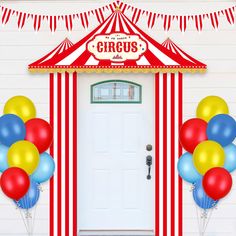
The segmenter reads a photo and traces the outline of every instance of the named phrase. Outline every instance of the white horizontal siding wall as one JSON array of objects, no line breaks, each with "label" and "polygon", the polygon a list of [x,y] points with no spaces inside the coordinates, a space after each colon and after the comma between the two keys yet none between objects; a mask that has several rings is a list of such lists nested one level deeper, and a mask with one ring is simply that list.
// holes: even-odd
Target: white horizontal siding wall
[{"label": "white horizontal siding wall", "polygon": [[[160,23],[149,32],[143,19],[137,24],[149,34],[161,42],[169,37],[191,55],[204,62],[208,65],[208,72],[204,75],[184,75],[184,120],[194,116],[197,103],[205,96],[212,94],[224,97],[229,104],[232,115],[236,116],[236,26],[231,26],[222,18],[219,30],[213,30],[210,24],[204,24],[203,32],[198,33],[191,22],[186,33],[181,33],[175,23],[169,32],[164,32]],[[14,16],[5,27],[0,26],[0,112],[9,97],[19,94],[28,96],[35,102],[38,112],[38,116],[47,119],[49,114],[49,106],[48,75],[30,74],[27,70],[27,65],[47,53],[66,37],[70,38],[72,42],[76,42],[88,33],[77,22],[72,33],[66,32],[64,26],[60,23],[58,27],[58,31],[53,34],[49,31],[49,27],[44,23],[38,34],[32,31],[32,22],[27,22],[24,28],[20,31],[16,28],[16,20]],[[234,5],[235,1],[220,0],[216,1],[212,0],[207,1],[201,0],[162,0],[158,1],[152,0],[136,0],[127,2],[144,9],[153,9],[165,13],[181,14],[201,13],[228,7]],[[94,8],[112,2],[110,1],[77,0],[69,1],[64,0],[23,1],[19,0],[15,1],[1,1],[2,5],[29,12],[47,14],[61,14],[72,13]],[[236,183],[232,192],[222,203],[214,213],[207,229],[206,236],[232,236],[236,234]],[[0,235],[25,235],[25,229],[19,213],[10,201],[0,194]],[[184,185],[184,236],[193,236],[198,235],[198,231],[195,208],[188,185]],[[49,196],[48,185],[46,185],[40,199],[35,222],[35,235],[49,235]],[[89,30],[98,24],[92,20]],[[233,176],[236,182],[236,175]]]}]

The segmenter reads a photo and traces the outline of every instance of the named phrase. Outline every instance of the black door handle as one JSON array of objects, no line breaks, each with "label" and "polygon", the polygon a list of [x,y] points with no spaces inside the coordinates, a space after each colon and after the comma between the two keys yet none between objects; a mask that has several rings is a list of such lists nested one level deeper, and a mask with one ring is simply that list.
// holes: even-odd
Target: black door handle
[{"label": "black door handle", "polygon": [[152,156],[148,155],[146,158],[146,164],[148,167],[148,172],[147,179],[150,180],[151,178],[151,174],[150,176],[152,161]]},{"label": "black door handle", "polygon": [[152,151],[152,146],[153,145],[149,144],[147,145],[146,146],[146,150],[148,151]]}]

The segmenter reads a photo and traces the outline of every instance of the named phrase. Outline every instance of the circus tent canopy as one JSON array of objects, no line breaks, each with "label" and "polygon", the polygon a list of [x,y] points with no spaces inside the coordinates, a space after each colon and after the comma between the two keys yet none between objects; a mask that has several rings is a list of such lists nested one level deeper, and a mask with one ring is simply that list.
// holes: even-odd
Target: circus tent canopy
[{"label": "circus tent canopy", "polygon": [[57,47],[45,56],[35,62],[35,64],[41,64],[51,59],[56,57],[66,50],[72,46],[73,46],[73,43],[67,38],[61,42]]},{"label": "circus tent canopy", "polygon": [[[118,9],[117,9],[99,26],[76,44],[69,43],[67,48],[59,45],[58,47],[41,59],[29,65],[29,71],[50,72],[116,72],[189,72],[204,72],[206,69],[206,65],[189,56],[174,44],[173,44],[176,49],[173,51],[168,42],[162,45],[157,42],[140,29],[134,24]],[[131,52],[132,56],[123,53],[115,52],[116,54],[109,58],[104,58],[110,53],[107,53],[102,56],[97,56],[98,52],[94,52],[94,48],[97,49],[98,41],[102,38],[103,42],[105,42],[112,39],[116,43],[120,38],[123,43],[134,38],[137,42],[139,55]]]},{"label": "circus tent canopy", "polygon": [[171,51],[177,55],[180,56],[186,60],[191,61],[189,62],[196,64],[194,65],[199,65],[200,62],[192,57],[186,53],[180,48],[169,38],[168,38],[162,43],[162,47],[163,46]]}]

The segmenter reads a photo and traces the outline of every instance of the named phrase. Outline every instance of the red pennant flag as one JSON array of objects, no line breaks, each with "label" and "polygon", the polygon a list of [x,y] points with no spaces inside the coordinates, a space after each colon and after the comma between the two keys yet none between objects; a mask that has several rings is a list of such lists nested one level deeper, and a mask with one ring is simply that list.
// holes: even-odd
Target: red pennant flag
[{"label": "red pennant flag", "polygon": [[55,32],[57,27],[57,16],[50,16],[49,19],[49,24],[51,32]]},{"label": "red pennant flag", "polygon": [[96,8],[95,12],[97,19],[100,24],[103,22],[104,22],[105,19],[104,18],[103,12],[102,12],[101,8],[97,9]]},{"label": "red pennant flag", "polygon": [[215,13],[210,13],[210,17],[211,23],[213,27],[214,28],[216,28],[214,29],[218,28],[219,24],[218,16],[217,12],[213,12]]},{"label": "red pennant flag", "polygon": [[187,25],[189,18],[186,16],[179,16],[179,26],[181,31],[184,32],[186,31]]},{"label": "red pennant flag", "polygon": [[128,10],[128,5],[127,4],[123,4],[123,7],[121,8],[123,13],[125,13],[126,10]]},{"label": "red pennant flag", "polygon": [[156,20],[156,13],[149,12],[148,21],[148,26],[149,28],[153,28],[154,25]]},{"label": "red pennant flag", "polygon": [[171,25],[172,17],[171,15],[164,15],[164,23],[163,21],[164,25],[164,30],[167,31],[169,30]]},{"label": "red pennant flag", "polygon": [[123,2],[122,2],[118,5],[121,10],[124,4]]},{"label": "red pennant flag", "polygon": [[234,24],[235,22],[235,20],[234,9],[230,8],[229,9],[225,9],[225,11],[223,13],[223,15],[224,13],[227,19],[230,24]]},{"label": "red pennant flag", "polygon": [[42,16],[40,15],[31,15],[33,18],[33,23],[34,21],[33,26],[35,31],[38,31],[39,30],[41,26]]},{"label": "red pennant flag", "polygon": [[8,8],[2,7],[2,24],[5,24],[3,25],[7,24],[7,23],[14,12],[12,11],[13,10]]},{"label": "red pennant flag", "polygon": [[140,18],[140,17],[142,10],[140,9],[135,8],[133,13],[132,20],[133,23],[136,24]]},{"label": "red pennant flag", "polygon": [[17,20],[17,24],[19,29],[22,29],[24,25],[26,20],[29,16],[29,14],[21,12],[16,12],[17,17],[18,19]]},{"label": "red pennant flag", "polygon": [[114,12],[116,8],[116,4],[114,7],[114,2],[113,4],[109,4],[109,9],[110,7],[111,12]]},{"label": "red pennant flag", "polygon": [[73,16],[71,15],[66,15],[64,18],[65,24],[68,31],[72,31],[73,27],[73,22],[74,14]]},{"label": "red pennant flag", "polygon": [[201,15],[195,15],[194,22],[195,20],[195,25],[198,31],[202,31],[203,25],[203,16]]},{"label": "red pennant flag", "polygon": [[85,11],[84,13],[80,13],[80,17],[82,25],[84,28],[88,28],[89,23],[87,14]]}]

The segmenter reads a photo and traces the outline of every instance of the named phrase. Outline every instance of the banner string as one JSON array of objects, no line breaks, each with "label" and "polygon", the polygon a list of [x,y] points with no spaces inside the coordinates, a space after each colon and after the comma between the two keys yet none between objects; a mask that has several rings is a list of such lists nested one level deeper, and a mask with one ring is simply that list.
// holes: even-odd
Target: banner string
[{"label": "banner string", "polygon": [[116,1],[109,4],[95,9],[71,14],[63,15],[48,15],[34,14],[21,11],[15,10],[11,8],[0,5],[0,24],[5,25],[10,21],[13,16],[16,17],[17,25],[19,29],[22,29],[27,21],[31,21],[34,30],[39,31],[44,21],[47,21],[51,32],[55,32],[57,28],[59,22],[63,22],[67,31],[72,31],[76,21],[79,21],[82,27],[86,29],[89,27],[91,17],[95,17],[98,23],[101,24],[106,18],[106,14],[110,14],[115,11],[119,10],[123,13],[128,11],[127,15],[129,15],[132,22],[136,24],[141,18],[145,18],[147,26],[150,29],[157,25],[162,27],[165,31],[169,31],[174,22],[177,22],[180,31],[185,32],[190,22],[194,22],[194,26],[197,31],[202,31],[205,23],[208,21],[212,26],[213,29],[218,29],[220,22],[220,18],[224,17],[230,25],[234,25],[236,21],[236,4],[231,7],[211,12],[200,14],[185,15],[165,14],[154,11],[144,10],[133,6],[122,1]]}]

